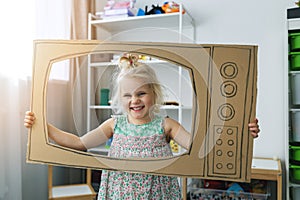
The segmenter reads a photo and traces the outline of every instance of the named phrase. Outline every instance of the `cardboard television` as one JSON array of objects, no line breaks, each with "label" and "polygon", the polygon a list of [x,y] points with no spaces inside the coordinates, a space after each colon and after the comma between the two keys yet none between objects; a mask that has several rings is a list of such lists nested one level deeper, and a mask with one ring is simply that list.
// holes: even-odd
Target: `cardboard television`
[{"label": "cardboard television", "polygon": [[[36,123],[29,131],[27,162],[69,166],[73,167],[114,170],[162,175],[202,178],[208,179],[240,181],[250,181],[253,144],[253,139],[250,135],[248,128],[248,122],[255,120],[257,85],[257,46],[249,45],[189,44],[167,43],[111,42],[89,41],[42,40],[34,42],[33,76],[32,89],[31,110],[36,114]],[[75,150],[51,143],[48,138],[46,101],[47,91],[47,84],[52,64],[59,61],[90,54],[120,52],[120,51],[140,54],[158,58],[180,66],[188,71],[194,92],[191,123],[191,132],[193,139],[190,149],[185,153],[174,157],[158,158],[144,158],[118,159]]]}]

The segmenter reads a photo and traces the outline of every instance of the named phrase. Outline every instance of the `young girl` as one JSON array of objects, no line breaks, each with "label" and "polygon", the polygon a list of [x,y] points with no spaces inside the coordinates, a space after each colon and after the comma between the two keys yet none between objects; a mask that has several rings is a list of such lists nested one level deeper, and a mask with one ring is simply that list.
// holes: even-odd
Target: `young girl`
[{"label": "young girl", "polygon": [[[120,69],[117,77],[112,100],[112,106],[119,109],[116,111],[123,114],[114,116],[101,124],[100,126],[81,137],[62,131],[49,124],[48,127],[49,137],[58,144],[63,146],[80,150],[86,150],[90,148],[98,146],[113,136],[113,141],[110,148],[109,156],[118,158],[147,157],[165,157],[172,156],[172,152],[168,141],[172,139],[185,149],[189,149],[191,142],[191,135],[176,121],[170,118],[159,115],[159,111],[160,107],[163,103],[162,90],[155,73],[151,67],[137,62],[138,56],[129,54],[120,59]],[[103,170],[99,192],[98,199],[181,199],[181,192],[179,186],[177,177],[163,176]],[[34,123],[34,114],[29,111],[25,114],[24,125],[29,129]],[[249,129],[254,137],[257,137],[259,132],[257,119],[255,122],[249,124]]]}]

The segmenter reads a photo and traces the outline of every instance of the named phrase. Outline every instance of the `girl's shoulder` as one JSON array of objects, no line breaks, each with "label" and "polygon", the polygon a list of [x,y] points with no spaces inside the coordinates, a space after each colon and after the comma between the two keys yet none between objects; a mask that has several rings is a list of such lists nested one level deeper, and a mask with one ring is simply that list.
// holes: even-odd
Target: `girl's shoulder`
[{"label": "girl's shoulder", "polygon": [[101,126],[104,127],[108,128],[113,129],[115,123],[115,119],[112,117],[103,122]]},{"label": "girl's shoulder", "polygon": [[178,124],[179,126],[179,122],[175,120],[174,119],[167,116],[167,117],[164,118],[164,121],[165,125],[174,125]]},{"label": "girl's shoulder", "polygon": [[164,120],[163,126],[165,131],[168,132],[174,128],[180,126],[179,122],[169,117],[165,117]]}]

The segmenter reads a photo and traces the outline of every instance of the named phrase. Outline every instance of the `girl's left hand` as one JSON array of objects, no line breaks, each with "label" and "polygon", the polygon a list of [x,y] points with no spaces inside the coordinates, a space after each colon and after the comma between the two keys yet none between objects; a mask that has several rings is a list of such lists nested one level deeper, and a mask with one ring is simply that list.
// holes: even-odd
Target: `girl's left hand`
[{"label": "girl's left hand", "polygon": [[250,131],[252,136],[255,138],[257,138],[259,135],[258,134],[260,131],[258,123],[258,119],[256,117],[255,121],[248,124],[249,130]]}]

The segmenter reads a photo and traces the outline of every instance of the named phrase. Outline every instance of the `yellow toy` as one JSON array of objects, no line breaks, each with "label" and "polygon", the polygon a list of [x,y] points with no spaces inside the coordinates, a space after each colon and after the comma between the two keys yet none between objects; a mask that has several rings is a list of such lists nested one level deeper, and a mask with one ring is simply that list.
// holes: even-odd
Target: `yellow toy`
[{"label": "yellow toy", "polygon": [[171,148],[173,153],[178,153],[179,149],[178,144],[173,140],[171,140],[170,143]]}]

